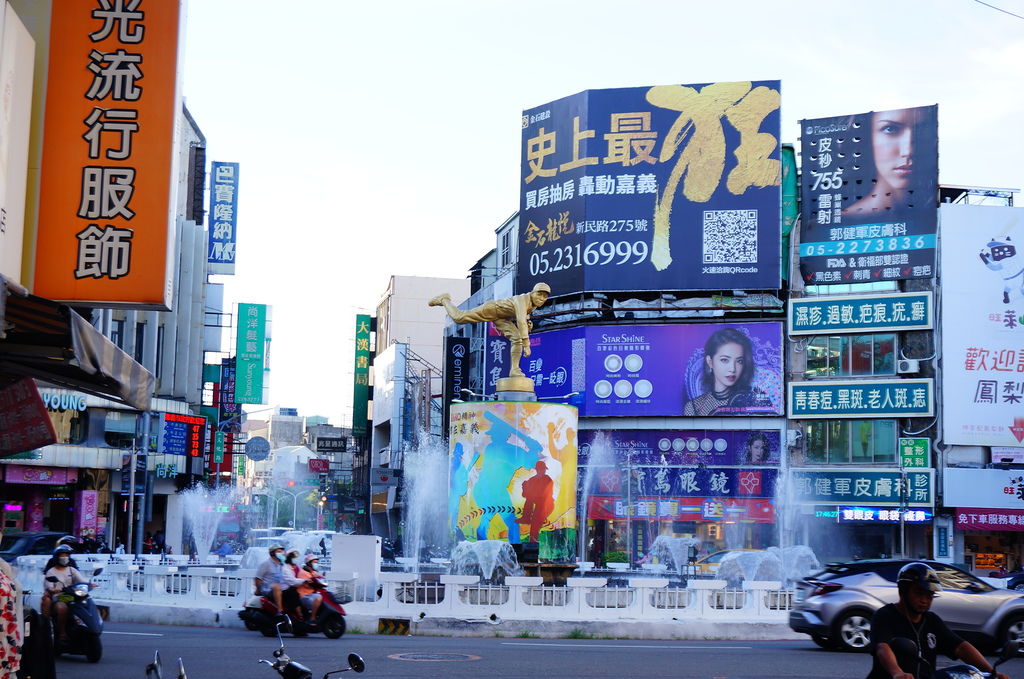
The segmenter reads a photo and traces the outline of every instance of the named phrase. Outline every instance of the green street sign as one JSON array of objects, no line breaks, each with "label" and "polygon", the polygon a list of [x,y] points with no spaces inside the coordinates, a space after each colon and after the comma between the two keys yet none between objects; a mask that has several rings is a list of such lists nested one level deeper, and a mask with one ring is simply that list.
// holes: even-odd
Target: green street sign
[{"label": "green street sign", "polygon": [[214,463],[219,464],[223,463],[225,450],[225,432],[216,432],[215,437],[213,459]]},{"label": "green street sign", "polygon": [[304,485],[311,486],[319,486],[321,481],[317,478],[309,478],[304,480]]},{"label": "green street sign", "polygon": [[927,438],[899,438],[898,443],[901,467],[908,469],[921,469],[931,467],[930,458],[930,451],[931,439]]}]

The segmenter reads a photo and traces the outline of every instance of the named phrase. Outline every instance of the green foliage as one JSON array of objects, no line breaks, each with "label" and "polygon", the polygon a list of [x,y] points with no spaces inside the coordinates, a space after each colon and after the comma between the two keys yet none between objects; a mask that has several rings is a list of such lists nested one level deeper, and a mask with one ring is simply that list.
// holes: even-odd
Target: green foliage
[{"label": "green foliage", "polygon": [[525,639],[539,638],[539,635],[533,633],[527,630],[523,630],[517,634],[517,638],[527,638]]},{"label": "green foliage", "polygon": [[573,628],[568,634],[565,638],[574,639],[593,639],[594,635],[580,628]]},{"label": "green foliage", "polygon": [[624,551],[609,551],[604,554],[604,564],[613,563],[627,563],[628,561],[627,553]]}]

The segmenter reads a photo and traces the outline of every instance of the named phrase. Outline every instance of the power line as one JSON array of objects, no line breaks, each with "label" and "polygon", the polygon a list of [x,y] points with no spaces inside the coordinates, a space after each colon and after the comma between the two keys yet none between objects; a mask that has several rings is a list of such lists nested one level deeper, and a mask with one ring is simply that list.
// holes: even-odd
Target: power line
[{"label": "power line", "polygon": [[998,11],[1020,19],[1024,20],[1024,16],[1019,15],[983,1],[984,0],[973,0],[977,3]]}]

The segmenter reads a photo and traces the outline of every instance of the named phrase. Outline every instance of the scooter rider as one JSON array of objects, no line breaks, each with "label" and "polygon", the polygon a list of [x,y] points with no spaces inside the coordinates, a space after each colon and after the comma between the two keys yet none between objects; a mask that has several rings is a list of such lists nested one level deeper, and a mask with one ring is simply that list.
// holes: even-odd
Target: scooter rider
[{"label": "scooter rider", "polygon": [[[90,582],[76,568],[70,565],[71,546],[61,545],[53,552],[58,562],[44,573],[44,581],[47,596],[43,600],[50,599],[44,607],[44,614],[49,615],[51,610],[55,606],[57,617],[57,627],[59,640],[65,644],[68,640],[67,627],[68,605],[73,599],[71,595],[63,593],[64,588],[76,584]],[[57,582],[51,582],[45,579],[52,576],[56,578]]]},{"label": "scooter rider", "polygon": [[[925,563],[915,562],[901,567],[897,580],[899,602],[881,607],[875,614],[871,623],[871,647],[873,662],[868,679],[928,679],[935,673],[937,655],[940,651],[952,658],[959,659],[976,667],[984,672],[992,672],[992,666],[975,647],[950,630],[938,615],[929,610],[933,599],[942,588],[936,572]],[[889,643],[898,638],[908,639],[916,644],[920,657],[907,654],[897,654]],[[1010,679],[1007,675],[997,671],[995,679]]]},{"label": "scooter rider", "polygon": [[282,593],[285,585],[284,572],[284,562],[285,558],[284,547],[279,544],[274,544],[269,549],[269,558],[258,567],[254,580],[256,593],[259,595],[272,598],[277,607],[279,613],[283,612]]},{"label": "scooter rider", "polygon": [[284,568],[282,569],[283,577],[283,584],[288,587],[283,594],[286,610],[294,610],[299,619],[303,619],[301,599],[302,593],[299,589],[306,584],[310,576],[299,566],[300,552],[293,548],[286,551]]},{"label": "scooter rider", "polygon": [[304,566],[300,573],[304,572],[308,576],[303,584],[299,586],[298,590],[303,606],[310,610],[310,620],[316,620],[323,596],[317,592],[317,588],[313,584],[317,579],[322,578],[322,574],[317,571],[319,557],[314,554],[310,553],[306,555]]}]

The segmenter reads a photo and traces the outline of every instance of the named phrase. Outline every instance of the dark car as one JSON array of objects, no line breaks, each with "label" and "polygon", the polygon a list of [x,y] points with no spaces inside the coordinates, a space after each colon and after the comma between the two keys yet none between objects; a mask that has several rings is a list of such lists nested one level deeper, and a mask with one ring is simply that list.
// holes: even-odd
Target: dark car
[{"label": "dark car", "polygon": [[28,555],[48,555],[52,553],[58,540],[68,534],[61,532],[35,531],[5,533],[0,541],[0,557],[6,561],[11,562],[18,557]]},{"label": "dark car", "polygon": [[[808,634],[818,646],[853,651],[866,651],[870,641],[870,624],[874,612],[884,604],[898,601],[897,581],[899,569],[912,560],[866,560],[846,563],[830,564],[821,572],[807,578],[798,584],[788,624],[794,631]],[[1024,641],[1024,596],[1021,592],[995,588],[971,574],[949,564],[924,560],[937,574],[943,590],[936,595],[932,608],[950,628],[986,647],[999,647],[1009,640]]]}]

